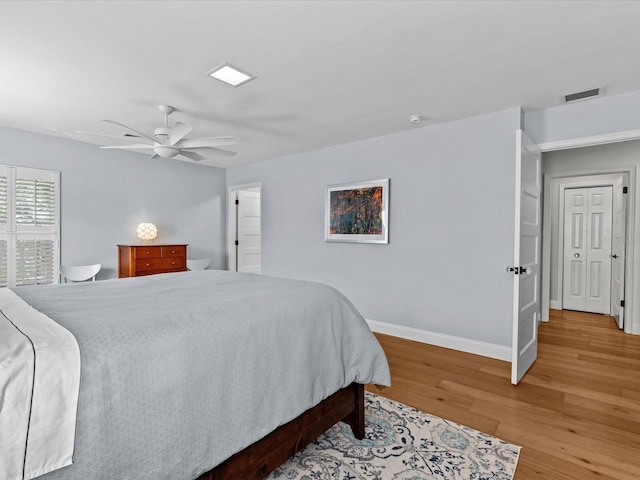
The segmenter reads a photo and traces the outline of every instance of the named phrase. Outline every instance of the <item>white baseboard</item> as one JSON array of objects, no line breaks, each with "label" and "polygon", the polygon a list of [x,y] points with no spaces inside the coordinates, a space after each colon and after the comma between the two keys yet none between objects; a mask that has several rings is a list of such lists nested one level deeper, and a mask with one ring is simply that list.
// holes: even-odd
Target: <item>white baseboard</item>
[{"label": "white baseboard", "polygon": [[550,300],[549,303],[549,308],[551,309],[560,310],[562,309],[562,305],[560,301],[554,300]]},{"label": "white baseboard", "polygon": [[443,347],[496,359],[511,362],[511,348],[479,341],[437,333],[427,331],[410,327],[401,326],[367,319],[367,323],[372,331],[432,345]]}]

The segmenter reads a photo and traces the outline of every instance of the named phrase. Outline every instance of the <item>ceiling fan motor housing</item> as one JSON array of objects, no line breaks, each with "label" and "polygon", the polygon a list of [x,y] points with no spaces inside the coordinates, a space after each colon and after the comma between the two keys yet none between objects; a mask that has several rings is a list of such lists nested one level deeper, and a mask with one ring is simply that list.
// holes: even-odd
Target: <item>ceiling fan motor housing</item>
[{"label": "ceiling fan motor housing", "polygon": [[170,127],[159,127],[154,130],[154,136],[158,137],[159,136],[168,136],[171,129]]}]

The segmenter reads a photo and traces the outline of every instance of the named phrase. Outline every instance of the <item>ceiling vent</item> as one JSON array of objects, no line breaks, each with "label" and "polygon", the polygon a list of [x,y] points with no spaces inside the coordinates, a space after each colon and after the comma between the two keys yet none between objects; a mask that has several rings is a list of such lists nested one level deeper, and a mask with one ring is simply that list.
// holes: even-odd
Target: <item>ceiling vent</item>
[{"label": "ceiling vent", "polygon": [[580,92],[564,95],[563,98],[565,103],[570,103],[591,98],[600,96],[602,88],[597,88],[593,89],[587,90]]}]

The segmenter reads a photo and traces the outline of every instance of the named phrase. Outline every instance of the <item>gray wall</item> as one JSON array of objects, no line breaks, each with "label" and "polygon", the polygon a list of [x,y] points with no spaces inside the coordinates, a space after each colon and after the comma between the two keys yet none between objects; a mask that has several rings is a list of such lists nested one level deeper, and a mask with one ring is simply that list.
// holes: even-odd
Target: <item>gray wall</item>
[{"label": "gray wall", "polygon": [[640,91],[630,93],[587,100],[539,111],[527,112],[524,117],[524,127],[528,135],[537,143],[542,143],[579,138],[638,129],[640,128]]},{"label": "gray wall", "polygon": [[[263,198],[263,274],[319,281],[336,287],[352,301],[365,318],[510,347],[513,278],[503,270],[513,259],[515,130],[520,127],[520,108],[509,110],[254,164],[227,170],[228,186],[262,181]],[[325,185],[389,177],[390,181],[390,241],[389,245],[324,243]]]},{"label": "gray wall", "polygon": [[152,222],[159,228],[159,235],[155,243],[188,243],[190,258],[212,257],[213,261],[211,268],[226,268],[226,212],[226,175],[225,170],[173,160],[158,158],[149,161],[147,155],[124,151],[99,149],[96,145],[0,127],[0,163],[61,171],[61,264],[101,263],[104,267],[98,278],[117,277],[117,244],[139,243],[135,230],[140,221]]}]

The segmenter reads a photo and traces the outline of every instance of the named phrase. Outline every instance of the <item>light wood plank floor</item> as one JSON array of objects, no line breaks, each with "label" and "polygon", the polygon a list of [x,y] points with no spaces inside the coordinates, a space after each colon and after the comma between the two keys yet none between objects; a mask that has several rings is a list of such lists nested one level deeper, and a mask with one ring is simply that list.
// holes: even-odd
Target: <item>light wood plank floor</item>
[{"label": "light wood plank floor", "polygon": [[552,311],[550,321],[540,325],[538,359],[517,387],[510,384],[510,363],[388,336],[376,334],[387,355],[392,373],[392,387],[380,392],[374,387],[367,387],[371,391],[441,417],[472,427],[523,447],[514,480],[544,479],[549,480],[611,480],[640,479],[640,336],[627,335],[620,331],[611,317],[565,311]]}]

